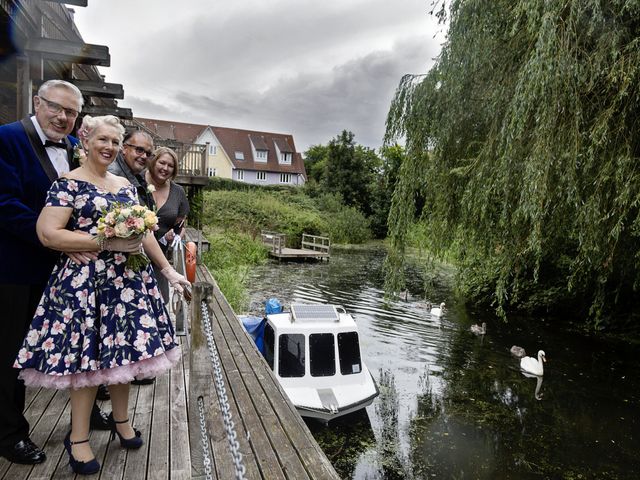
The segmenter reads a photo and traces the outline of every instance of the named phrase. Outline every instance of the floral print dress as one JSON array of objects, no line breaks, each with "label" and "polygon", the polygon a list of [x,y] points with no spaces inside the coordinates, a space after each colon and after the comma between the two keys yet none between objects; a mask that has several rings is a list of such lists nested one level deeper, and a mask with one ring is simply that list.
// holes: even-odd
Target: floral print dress
[{"label": "floral print dress", "polygon": [[[27,385],[60,388],[79,388],[103,384],[126,383],[134,379],[154,376],[171,367],[180,357],[180,350],[175,341],[174,330],[160,294],[151,266],[135,271],[125,266],[127,253],[102,251],[96,260],[86,265],[78,265],[63,253],[54,269],[37,308],[35,315],[13,367],[24,370],[19,375]],[[137,193],[133,187],[124,187],[114,194],[86,181],[60,178],[50,188],[45,206],[73,209],[67,229],[85,231],[95,236],[98,219],[114,204],[138,204]]]}]

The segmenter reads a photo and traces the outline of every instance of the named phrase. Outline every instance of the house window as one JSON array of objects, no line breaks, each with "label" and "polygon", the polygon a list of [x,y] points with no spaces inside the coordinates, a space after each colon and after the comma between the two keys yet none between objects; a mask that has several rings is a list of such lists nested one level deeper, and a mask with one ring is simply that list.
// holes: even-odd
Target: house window
[{"label": "house window", "polygon": [[291,164],[292,158],[292,154],[289,152],[283,152],[281,155],[281,163]]},{"label": "house window", "polygon": [[235,154],[235,159],[238,160],[244,160],[244,153],[240,151],[236,151]]},{"label": "house window", "polygon": [[237,170],[237,180],[243,181],[244,179],[244,171],[242,170]]},{"label": "house window", "polygon": [[264,150],[256,150],[256,161],[261,162],[267,162],[267,159],[268,151]]},{"label": "house window", "polygon": [[281,173],[280,176],[280,183],[291,183],[291,174],[287,173]]},{"label": "house window", "polygon": [[211,177],[216,176],[216,169],[212,167],[209,167],[208,170],[208,176]]},{"label": "house window", "polygon": [[263,171],[258,171],[256,174],[256,179],[259,181],[266,181],[267,177],[267,173]]},{"label": "house window", "polygon": [[209,155],[216,155],[217,151],[217,146],[212,144],[209,144]]}]

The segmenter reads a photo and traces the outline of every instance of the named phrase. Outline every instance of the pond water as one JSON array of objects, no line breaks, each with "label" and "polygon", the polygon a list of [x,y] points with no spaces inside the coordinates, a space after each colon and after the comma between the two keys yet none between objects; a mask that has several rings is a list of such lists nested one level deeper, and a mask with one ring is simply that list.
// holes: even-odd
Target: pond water
[{"label": "pond water", "polygon": [[[307,424],[338,472],[344,479],[547,479],[640,479],[640,383],[638,350],[623,343],[604,342],[555,329],[553,323],[544,319],[523,319],[507,326],[489,312],[471,310],[453,293],[451,278],[445,270],[428,273],[430,302],[446,302],[448,308],[441,319],[432,318],[422,305],[423,276],[417,267],[407,269],[408,300],[385,300],[383,294],[383,249],[364,250],[333,250],[330,263],[271,263],[253,270],[249,280],[252,313],[262,315],[266,298],[276,297],[286,306],[292,303],[323,303],[343,305],[358,323],[364,360],[380,386],[381,394],[367,410],[323,425],[311,420]],[[547,352],[544,378],[525,378],[508,349],[515,344],[523,347],[534,357],[539,348]],[[487,322],[487,334],[478,338],[469,331],[470,324]]]}]

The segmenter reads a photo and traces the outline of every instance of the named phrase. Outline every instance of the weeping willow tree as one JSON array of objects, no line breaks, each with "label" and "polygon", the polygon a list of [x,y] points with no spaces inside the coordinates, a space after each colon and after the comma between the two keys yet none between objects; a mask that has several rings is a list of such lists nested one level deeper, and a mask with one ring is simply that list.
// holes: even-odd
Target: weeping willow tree
[{"label": "weeping willow tree", "polygon": [[562,306],[584,316],[589,327],[604,328],[612,318],[629,318],[640,281],[640,161],[640,2],[636,0],[454,0],[446,7],[449,24],[447,39],[433,68],[426,75],[408,75],[402,79],[388,113],[386,143],[405,139],[407,152],[390,211],[390,237],[392,249],[387,260],[389,288],[398,287],[408,232],[415,219],[428,224],[427,247],[436,255],[453,254],[459,265],[459,284],[471,299],[492,303],[502,315],[514,309],[557,309]]}]

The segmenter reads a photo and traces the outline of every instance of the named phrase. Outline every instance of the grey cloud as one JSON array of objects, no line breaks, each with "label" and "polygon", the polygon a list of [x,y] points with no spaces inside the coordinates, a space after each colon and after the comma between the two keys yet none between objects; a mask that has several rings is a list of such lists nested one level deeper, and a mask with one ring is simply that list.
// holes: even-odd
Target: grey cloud
[{"label": "grey cloud", "polygon": [[[378,51],[340,65],[320,74],[303,73],[284,79],[262,93],[241,90],[203,94],[196,94],[182,91],[172,96],[169,101],[177,106],[171,111],[165,108],[162,112],[156,104],[153,110],[162,113],[162,118],[199,123],[293,134],[298,150],[306,150],[311,144],[326,143],[344,129],[353,130],[357,142],[375,148],[380,146],[384,130],[384,124],[391,99],[402,75],[427,70],[437,52],[427,37],[417,37],[397,44],[389,51]],[[141,110],[133,113],[142,116],[151,116],[140,102]]]}]

